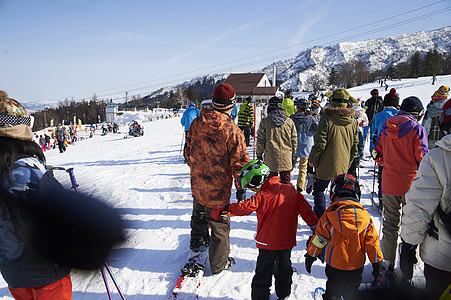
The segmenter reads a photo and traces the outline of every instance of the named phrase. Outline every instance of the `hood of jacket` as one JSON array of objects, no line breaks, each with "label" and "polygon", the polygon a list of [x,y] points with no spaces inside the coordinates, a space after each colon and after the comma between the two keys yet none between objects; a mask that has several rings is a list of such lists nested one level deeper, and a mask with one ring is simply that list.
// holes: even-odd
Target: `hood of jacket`
[{"label": "hood of jacket", "polygon": [[271,111],[268,116],[275,125],[277,127],[279,127],[283,125],[288,117],[283,109],[275,109]]},{"label": "hood of jacket", "polygon": [[355,236],[361,232],[366,229],[370,221],[370,217],[368,213],[359,202],[354,201],[354,199],[344,197],[338,201],[334,202],[328,207],[327,211],[328,218],[334,228],[339,231],[341,235],[348,236]]},{"label": "hood of jacket", "polygon": [[382,130],[388,139],[397,139],[402,137],[409,133],[413,129],[419,125],[419,124],[413,116],[406,114],[399,114],[386,120],[386,122]]},{"label": "hood of jacket", "polygon": [[355,110],[351,108],[347,108],[331,107],[327,106],[324,110],[322,114],[326,114],[331,116],[336,122],[335,123],[342,126],[346,126],[353,122],[355,113]]},{"label": "hood of jacket", "polygon": [[451,153],[451,134],[449,134],[445,136],[440,140],[436,142],[436,145],[441,148],[447,151],[450,151]]}]

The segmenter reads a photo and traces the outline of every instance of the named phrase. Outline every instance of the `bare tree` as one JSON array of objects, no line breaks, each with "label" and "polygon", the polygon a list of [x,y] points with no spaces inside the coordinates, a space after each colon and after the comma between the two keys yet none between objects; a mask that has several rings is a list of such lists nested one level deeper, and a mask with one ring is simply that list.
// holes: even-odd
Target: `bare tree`
[{"label": "bare tree", "polygon": [[325,84],[324,80],[321,79],[319,75],[312,75],[314,76],[309,77],[306,82],[308,86],[309,89],[312,90],[315,94],[320,90],[324,89]]}]

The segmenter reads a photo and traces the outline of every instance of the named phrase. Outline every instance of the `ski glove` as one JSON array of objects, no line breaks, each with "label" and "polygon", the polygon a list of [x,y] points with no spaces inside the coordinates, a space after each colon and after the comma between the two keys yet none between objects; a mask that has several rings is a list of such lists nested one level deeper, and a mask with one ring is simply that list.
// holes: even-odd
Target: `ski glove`
[{"label": "ski glove", "polygon": [[315,174],[311,173],[307,174],[306,193],[310,194],[313,190],[314,183],[315,179]]},{"label": "ski glove", "polygon": [[373,287],[379,284],[380,280],[381,282],[382,274],[383,264],[381,260],[380,262],[374,263],[372,263],[373,270],[372,274],[374,278],[372,285]]},{"label": "ski glove", "polygon": [[304,256],[305,258],[305,266],[306,270],[310,275],[311,273],[311,268],[314,261],[316,261],[317,258],[315,257],[313,257],[306,253]]},{"label": "ski glove", "polygon": [[237,189],[236,192],[236,199],[239,203],[240,202],[244,200],[246,200],[246,191],[243,189]]},{"label": "ski glove", "polygon": [[403,240],[401,245],[400,262],[400,267],[404,277],[404,279],[409,280],[411,280],[413,276],[413,267],[418,261],[416,257],[416,251],[417,245],[412,245],[404,241]]},{"label": "ski glove", "polygon": [[214,220],[219,220],[221,216],[225,216],[229,215],[229,213],[228,208],[229,204],[225,204],[227,205],[215,206],[211,212],[211,218]]}]

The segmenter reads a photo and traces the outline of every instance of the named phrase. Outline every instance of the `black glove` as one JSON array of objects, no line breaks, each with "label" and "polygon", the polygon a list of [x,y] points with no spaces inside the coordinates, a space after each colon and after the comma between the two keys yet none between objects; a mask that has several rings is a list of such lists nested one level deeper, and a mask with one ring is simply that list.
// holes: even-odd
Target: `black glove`
[{"label": "black glove", "polygon": [[405,279],[407,280],[411,280],[413,276],[413,265],[417,263],[416,252],[417,245],[412,245],[404,241],[403,240],[401,245],[400,262],[400,267]]},{"label": "black glove", "polygon": [[314,261],[316,261],[317,258],[315,257],[313,257],[306,253],[304,256],[305,256],[305,266],[306,270],[310,275],[311,273],[311,267]]},{"label": "black glove", "polygon": [[306,191],[309,195],[313,190],[315,178],[315,174],[311,173],[308,173],[307,176]]},{"label": "black glove", "polygon": [[294,169],[297,159],[296,155],[295,157],[294,155],[292,158],[292,169]]},{"label": "black glove", "polygon": [[246,199],[246,191],[243,189],[237,189],[236,192],[236,198],[238,202],[242,201]]},{"label": "black glove", "polygon": [[381,260],[380,262],[376,263],[372,263],[373,270],[372,274],[374,278],[373,283],[372,281],[372,286],[374,286],[378,285],[381,280],[382,276],[382,274],[383,264]]}]

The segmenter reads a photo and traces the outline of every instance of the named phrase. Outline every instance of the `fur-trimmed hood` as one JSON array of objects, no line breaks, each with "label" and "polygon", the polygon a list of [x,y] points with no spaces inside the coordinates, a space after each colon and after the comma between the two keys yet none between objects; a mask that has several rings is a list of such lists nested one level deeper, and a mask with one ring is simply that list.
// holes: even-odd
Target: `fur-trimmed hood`
[{"label": "fur-trimmed hood", "polygon": [[340,125],[345,126],[349,124],[353,121],[355,113],[356,113],[354,109],[350,108],[331,107],[327,106],[327,108],[326,106],[321,114],[321,115],[326,114],[330,115],[331,117],[335,119],[338,125]]}]

